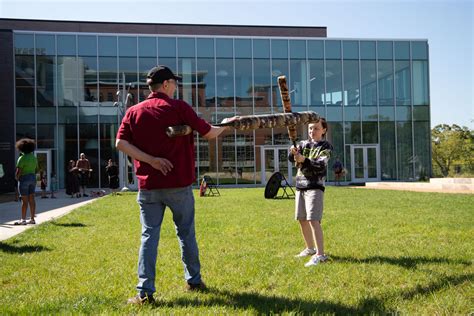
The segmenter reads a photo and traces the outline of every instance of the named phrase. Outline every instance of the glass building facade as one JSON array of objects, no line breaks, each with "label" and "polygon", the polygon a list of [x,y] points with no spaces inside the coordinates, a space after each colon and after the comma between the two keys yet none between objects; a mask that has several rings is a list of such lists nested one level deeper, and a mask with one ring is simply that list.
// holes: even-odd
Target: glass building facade
[{"label": "glass building facade", "polygon": [[[65,166],[70,159],[76,160],[83,151],[92,164],[91,187],[106,187],[105,165],[109,158],[119,161],[127,175],[124,185],[134,186],[134,176],[127,159],[121,159],[114,146],[116,133],[125,107],[123,96],[130,93],[130,105],[144,100],[150,92],[145,82],[146,72],[158,63],[166,65],[184,78],[179,84],[176,97],[189,103],[201,117],[211,123],[218,123],[225,117],[283,112],[277,82],[277,76],[287,75],[293,111],[315,111],[327,118],[329,125],[328,139],[334,146],[333,161],[337,156],[346,168],[345,182],[356,182],[393,180],[414,181],[429,175],[431,170],[428,44],[426,40],[382,40],[278,37],[143,35],[16,31],[13,33],[14,77],[15,138],[30,137],[37,140],[38,153],[44,153],[52,174],[63,188],[65,181]],[[286,158],[290,144],[286,128],[249,131],[230,131],[210,142],[195,134],[196,175],[198,179],[205,174],[211,175],[218,184],[249,185],[263,185],[274,171],[279,171],[292,181],[296,171]],[[306,126],[297,128],[300,140],[307,137]],[[333,174],[328,172],[328,181],[333,181]]]}]

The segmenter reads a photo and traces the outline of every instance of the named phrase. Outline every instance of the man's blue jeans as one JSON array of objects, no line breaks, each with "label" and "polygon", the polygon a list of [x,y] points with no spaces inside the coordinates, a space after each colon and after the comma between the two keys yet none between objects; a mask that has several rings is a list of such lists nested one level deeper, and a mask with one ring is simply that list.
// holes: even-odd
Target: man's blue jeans
[{"label": "man's blue jeans", "polygon": [[201,284],[200,265],[198,248],[195,236],[195,226],[194,217],[195,213],[194,204],[194,198],[191,186],[182,188],[152,190],[142,190],[138,192],[137,201],[140,207],[140,218],[142,226],[141,245],[139,253],[138,268],[138,273],[139,281],[137,287],[140,295],[151,295],[156,291],[155,286],[156,264],[160,234],[161,225],[163,220],[165,208],[168,206],[172,212],[179,243],[181,250],[181,255],[184,267],[185,279],[190,284]]}]

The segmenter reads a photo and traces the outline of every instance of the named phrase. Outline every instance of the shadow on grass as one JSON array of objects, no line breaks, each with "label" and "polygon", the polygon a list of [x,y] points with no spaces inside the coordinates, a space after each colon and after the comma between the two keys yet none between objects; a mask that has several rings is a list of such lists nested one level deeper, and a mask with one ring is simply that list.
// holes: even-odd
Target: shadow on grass
[{"label": "shadow on grass", "polygon": [[45,251],[49,251],[52,250],[48,248],[43,246],[37,245],[22,245],[22,246],[6,244],[7,243],[0,242],[0,251],[5,253],[14,254],[18,254],[29,253]]},{"label": "shadow on grass", "polygon": [[66,227],[86,227],[87,225],[80,223],[63,223],[51,222],[51,224],[55,226]]},{"label": "shadow on grass", "polygon": [[330,258],[333,261],[337,262],[360,263],[386,263],[399,266],[408,269],[416,269],[419,264],[441,263],[446,264],[460,264],[470,266],[472,263],[468,261],[460,260],[453,260],[445,258],[433,257],[401,257],[397,258],[393,257],[375,256],[364,258],[359,258],[331,255]]},{"label": "shadow on grass", "polygon": [[393,298],[401,298],[404,300],[410,300],[419,295],[427,296],[434,292],[436,292],[452,286],[456,286],[466,282],[472,282],[474,274],[444,277],[425,285],[418,285],[411,289],[402,290],[388,295],[383,293],[378,296],[367,298],[361,301],[356,305],[350,306],[339,303],[326,301],[314,301],[299,299],[294,299],[278,296],[267,296],[257,293],[238,293],[220,290],[211,287],[201,295],[208,295],[213,297],[204,299],[197,297],[183,297],[176,300],[166,302],[158,300],[154,308],[167,307],[171,308],[184,307],[194,307],[231,306],[235,308],[247,311],[254,311],[259,314],[301,313],[331,313],[343,315],[352,314],[398,314],[397,310],[385,306],[385,302],[389,301]]},{"label": "shadow on grass", "polygon": [[421,285],[416,286],[413,290],[403,291],[399,295],[404,299],[408,300],[418,295],[428,295],[433,292],[439,291],[447,287],[460,285],[465,282],[473,283],[472,282],[474,279],[474,274],[470,273],[470,274],[459,275],[455,276],[451,276],[440,278],[439,280],[432,282],[425,286]]},{"label": "shadow on grass", "polygon": [[354,314],[368,312],[379,314],[384,314],[394,312],[385,309],[382,303],[377,301],[370,302],[362,310],[356,306],[349,306],[338,303],[326,301],[315,301],[300,299],[294,299],[278,296],[267,296],[257,293],[240,293],[218,290],[210,287],[206,293],[213,296],[204,300],[197,297],[184,297],[168,302],[158,301],[154,307],[157,308],[165,306],[170,308],[199,306],[203,307],[222,306],[231,307],[249,312],[253,311],[259,314],[278,314],[287,312],[306,313],[319,313]]}]

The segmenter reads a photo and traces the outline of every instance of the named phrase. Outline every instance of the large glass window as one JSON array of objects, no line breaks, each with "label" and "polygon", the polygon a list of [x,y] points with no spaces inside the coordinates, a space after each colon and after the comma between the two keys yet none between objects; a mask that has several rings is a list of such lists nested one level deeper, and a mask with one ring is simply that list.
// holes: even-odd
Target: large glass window
[{"label": "large glass window", "polygon": [[407,106],[411,104],[411,80],[410,61],[409,63],[410,55],[410,42],[401,41],[403,42],[394,42],[395,52],[395,101],[397,106],[401,106],[405,105]]},{"label": "large glass window", "polygon": [[359,106],[359,64],[358,60],[343,60],[344,76],[344,93],[343,97],[345,106]]},{"label": "large glass window", "polygon": [[372,106],[372,107],[377,105],[377,83],[376,64],[376,60],[361,60],[361,105],[364,106]]},{"label": "large glass window", "polygon": [[79,67],[77,58],[76,57],[76,35],[58,35],[57,38],[58,53],[57,60],[57,71],[56,75],[57,87],[57,106],[77,106],[78,102],[78,71]]},{"label": "large glass window", "polygon": [[138,69],[137,46],[137,37],[118,37],[118,46],[119,64],[118,73],[119,87],[125,86],[127,90],[130,95],[130,105],[138,103]]},{"label": "large glass window", "polygon": [[[270,108],[271,96],[272,76],[270,62],[270,40],[262,39],[253,39],[252,44],[254,61],[253,63],[254,85],[253,89],[254,97],[254,105],[255,103],[254,113],[257,114],[271,113],[271,106]],[[260,130],[255,130],[255,145],[272,144],[272,131],[268,129],[264,129]]]},{"label": "large glass window", "polygon": [[99,150],[98,119],[98,107],[81,107],[80,109],[79,124],[79,153],[84,153],[89,161],[93,170],[90,175],[89,184],[90,187],[99,187],[99,174],[103,171],[99,169],[99,162],[101,158],[99,154]]},{"label": "large glass window", "polygon": [[325,42],[325,58],[328,59],[341,59],[341,41],[327,40]]},{"label": "large glass window", "polygon": [[413,60],[413,105],[418,106],[429,105],[428,94],[428,65],[427,61],[419,60]]},{"label": "large glass window", "polygon": [[236,99],[237,115],[249,115],[253,114],[253,103],[252,70],[251,47],[251,40],[236,39],[234,42],[236,54],[235,59],[235,82],[236,92],[235,90]]},{"label": "large glass window", "polygon": [[78,36],[78,45],[79,57],[78,61],[79,67],[79,78],[78,76],[79,84],[79,106],[97,106],[99,100],[97,70],[97,36]]},{"label": "large glass window", "polygon": [[[35,97],[34,93],[35,89],[35,73],[34,50],[34,35],[30,34],[14,34],[15,58],[15,69],[16,107],[35,107]],[[32,122],[34,124],[34,118]]]},{"label": "large glass window", "polygon": [[[114,36],[98,36],[99,67],[99,99],[101,107],[99,109],[99,134],[98,136],[100,149],[97,164],[98,169],[95,175],[100,176],[100,186],[106,186],[108,182],[105,169],[109,158],[118,163],[118,154],[115,148],[115,137],[119,121],[118,113],[119,109],[113,106],[116,101],[121,102],[123,97],[126,92],[122,91],[122,95],[116,95],[119,88],[118,82],[118,38]],[[87,150],[95,151],[95,142],[93,143],[86,143]],[[122,53],[124,50],[123,45],[127,43],[122,43]],[[121,85],[120,89],[125,88]]]},{"label": "large glass window", "polygon": [[392,60],[393,58],[393,42],[389,41],[381,41],[377,42],[377,55],[379,60]]},{"label": "large glass window", "polygon": [[325,78],[324,59],[323,61],[324,53],[324,41],[308,41],[308,45],[309,87],[309,92],[310,94],[309,99],[311,110],[314,110],[322,116],[326,116],[325,109]]},{"label": "large glass window", "polygon": [[320,40],[308,40],[307,44],[308,46],[308,58],[311,59],[324,59],[324,41]]},{"label": "large glass window", "polygon": [[327,108],[327,112],[328,120],[335,121],[342,121],[342,98],[343,94],[342,87],[342,69],[341,60],[326,60],[326,92],[325,97]]},{"label": "large glass window", "polygon": [[97,40],[96,36],[88,35],[79,35],[77,39],[78,41],[78,55],[81,56],[96,56],[97,54]]},{"label": "large glass window", "polygon": [[362,111],[362,117],[363,121],[368,120],[377,120],[377,87],[376,56],[376,45],[374,41],[361,41],[360,44],[361,72],[361,91],[360,91]]},{"label": "large glass window", "polygon": [[[158,64],[165,65],[171,69],[176,74],[178,69],[177,64],[177,60],[176,47],[177,45],[175,37],[158,37]],[[179,86],[176,93],[179,94]]]},{"label": "large glass window", "polygon": [[279,91],[278,83],[277,78],[282,75],[284,75],[289,79],[288,52],[288,40],[271,40],[271,47],[272,67],[271,72],[272,76],[271,83],[272,98],[273,112],[281,112],[282,107],[282,103]]},{"label": "large glass window", "polygon": [[99,102],[101,102],[101,106],[113,106],[115,101],[119,101],[116,94],[118,87],[118,75],[117,68],[118,64],[117,53],[117,37],[113,36],[99,36],[98,40],[99,66],[98,64],[99,78]]},{"label": "large glass window", "polygon": [[114,112],[114,108],[100,108],[100,123],[99,127],[100,143],[100,159],[99,163],[101,174],[100,182],[102,187],[107,186],[108,182],[107,175],[105,171],[107,164],[108,159],[111,159],[117,163],[118,163],[118,153],[115,147],[115,139],[118,127],[116,122],[117,116],[116,112]]},{"label": "large glass window", "polygon": [[292,103],[295,107],[295,110],[298,111],[306,110],[308,104],[307,100],[307,96],[308,84],[309,80],[307,72],[308,69],[306,61],[306,42],[301,40],[290,40],[290,72],[289,81],[290,85],[289,89],[292,92],[290,96]]},{"label": "large glass window", "polygon": [[54,74],[55,70],[55,35],[36,35],[36,75],[37,107],[50,107],[55,106],[55,78]]},{"label": "large glass window", "polygon": [[389,61],[379,60],[378,63],[378,70],[379,78],[378,76],[379,104],[382,106],[394,106],[393,93],[393,62]]},{"label": "large glass window", "polygon": [[378,125],[376,121],[362,121],[362,143],[365,144],[376,144],[379,142],[378,139]]},{"label": "large glass window", "polygon": [[[342,80],[341,48],[341,41],[325,41],[325,48],[326,68],[325,72],[326,86],[326,92],[325,99],[327,107],[342,106],[343,101]],[[328,119],[335,121],[342,121],[342,111],[337,111],[328,108]]]},{"label": "large glass window", "polygon": [[182,80],[179,86],[179,98],[183,100],[192,106],[196,106],[196,100],[195,96],[196,88],[196,81],[195,71],[196,67],[195,60],[195,38],[178,38],[178,73],[182,76]]},{"label": "large glass window", "polygon": [[346,120],[344,125],[345,141],[346,144],[360,144],[361,142],[361,122],[359,121],[348,121]]},{"label": "large glass window", "polygon": [[412,121],[406,121],[404,122],[397,122],[397,143],[398,165],[398,176],[400,180],[413,180],[413,157],[412,150],[413,146],[412,141]]},{"label": "large glass window", "polygon": [[[215,48],[214,39],[196,38],[197,52],[197,79],[198,95],[197,97],[198,113],[201,117],[209,122],[213,122],[213,117],[215,121],[216,101],[216,89],[215,62],[214,58],[215,54]],[[195,140],[196,148],[196,154],[199,159],[196,165],[198,167],[199,177],[209,172],[214,172],[217,170],[216,151],[216,140],[208,141],[197,134]]]},{"label": "large glass window", "polygon": [[253,40],[253,45],[254,67],[253,71],[254,75],[254,89],[253,89],[255,104],[255,114],[269,113],[271,112],[270,105],[270,90],[272,77],[270,67],[270,62],[269,58],[270,54],[270,45],[269,40]]},{"label": "large glass window", "polygon": [[395,131],[395,126],[393,121],[384,121],[380,123],[380,136],[381,140],[380,145],[381,169],[382,175],[382,180],[395,180],[397,176],[396,172],[396,168]]},{"label": "large glass window", "polygon": [[320,109],[320,110],[324,111],[325,84],[324,67],[324,60],[309,60],[309,71],[310,93],[310,105]]},{"label": "large glass window", "polygon": [[58,107],[58,142],[57,140],[59,150],[58,151],[58,180],[62,188],[65,184],[65,178],[67,162],[72,159],[76,161],[79,156],[78,149],[78,128],[77,107],[65,107]]},{"label": "large glass window", "polygon": [[225,117],[234,115],[234,76],[233,53],[233,39],[216,39],[216,83],[218,115],[218,121]]},{"label": "large glass window", "polygon": [[157,39],[154,37],[138,37],[138,50],[139,62],[138,66],[139,74],[139,98],[138,102],[145,100],[148,96],[150,92],[146,83],[146,75],[150,69],[157,65]]},{"label": "large glass window", "polygon": [[[233,52],[233,39],[216,39],[216,80],[217,102],[217,111],[216,116],[217,122],[220,122],[223,118],[235,115],[234,100],[235,93],[234,90],[234,75]],[[218,147],[222,149],[222,163],[218,165],[219,174],[219,178],[222,178],[223,183],[235,183],[235,179],[226,179],[226,173],[229,168],[235,168],[236,164],[235,147],[235,132],[231,131],[223,135],[221,146]]]},{"label": "large glass window", "polygon": [[[344,138],[343,140],[344,127],[343,122],[337,122],[330,121],[328,124],[327,140],[333,145],[333,151],[331,154],[332,157],[339,157],[345,166],[344,159]],[[332,181],[332,172],[329,172],[328,175],[329,176],[328,180]],[[332,166],[332,161],[328,164]]]},{"label": "large glass window", "polygon": [[80,85],[79,89],[79,106],[97,106],[100,97],[98,92],[97,69],[97,57],[79,57],[79,81]]},{"label": "large glass window", "polygon": [[197,63],[198,91],[199,89],[198,98],[198,109],[201,114],[208,113],[203,117],[211,122],[211,112],[215,111],[215,96],[216,92],[215,90],[216,84],[214,54],[214,39],[197,39],[197,55],[198,53]]},{"label": "large glass window", "polygon": [[425,42],[411,42],[411,45],[412,59],[417,60],[427,60],[428,58],[428,44]]},{"label": "large glass window", "polygon": [[413,157],[415,168],[415,178],[418,180],[426,180],[430,177],[431,163],[431,158],[430,151],[431,153],[430,142],[430,121],[414,121],[414,147],[415,151]]},{"label": "large glass window", "polygon": [[395,86],[396,96],[395,101],[397,106],[401,106],[405,105],[407,106],[411,104],[411,81],[410,62],[407,60],[395,60]]}]

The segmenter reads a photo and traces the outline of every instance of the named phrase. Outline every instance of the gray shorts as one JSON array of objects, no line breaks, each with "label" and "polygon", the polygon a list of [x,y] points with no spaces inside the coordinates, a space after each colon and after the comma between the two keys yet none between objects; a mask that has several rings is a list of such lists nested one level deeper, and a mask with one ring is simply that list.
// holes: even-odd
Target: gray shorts
[{"label": "gray shorts", "polygon": [[323,206],[324,192],[318,189],[311,190],[297,190],[295,200],[295,220],[302,220],[321,221],[322,217],[323,210]]}]

